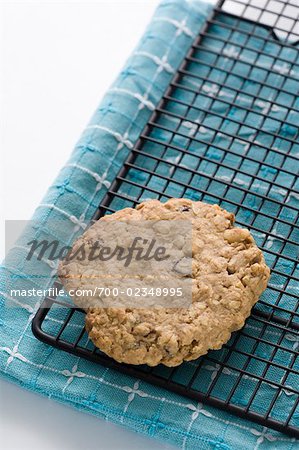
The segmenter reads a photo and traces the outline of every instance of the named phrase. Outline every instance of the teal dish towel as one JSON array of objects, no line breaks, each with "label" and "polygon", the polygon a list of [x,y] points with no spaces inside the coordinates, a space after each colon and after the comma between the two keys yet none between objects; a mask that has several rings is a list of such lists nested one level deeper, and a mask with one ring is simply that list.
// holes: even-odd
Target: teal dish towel
[{"label": "teal dish towel", "polygon": [[[26,251],[24,244],[40,235],[54,220],[67,219],[76,234],[85,221],[90,220],[138,137],[194,39],[204,24],[211,10],[211,5],[199,1],[175,0],[163,0],[153,18],[138,46],[109,90],[84,131],[67,164],[62,169],[34,214],[34,226],[21,237],[17,244],[10,252],[1,270],[0,329],[0,373],[4,378],[24,387],[97,416],[128,427],[137,432],[169,442],[183,449],[215,449],[219,450],[256,449],[292,449],[299,448],[297,440],[236,417],[226,412],[204,405],[125,375],[53,348],[37,340],[31,333],[31,322],[38,307],[43,298],[38,296],[12,308],[7,305],[11,288],[33,288],[47,289],[51,284],[49,278],[27,276]],[[61,310],[52,313],[45,323],[50,329],[61,326],[63,320]]]}]

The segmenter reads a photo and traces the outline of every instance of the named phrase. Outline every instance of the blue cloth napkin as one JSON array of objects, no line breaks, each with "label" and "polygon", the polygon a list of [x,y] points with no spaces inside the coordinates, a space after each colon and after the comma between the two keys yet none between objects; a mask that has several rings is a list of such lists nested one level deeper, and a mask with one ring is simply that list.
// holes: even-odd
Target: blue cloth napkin
[{"label": "blue cloth napkin", "polygon": [[[138,432],[167,441],[185,449],[264,449],[268,448],[287,449],[299,448],[297,440],[238,418],[220,410],[212,408],[106,368],[55,349],[38,341],[31,333],[31,322],[43,296],[36,296],[19,303],[9,295],[10,288],[48,288],[52,283],[48,275],[43,277],[47,269],[50,274],[54,267],[45,260],[43,273],[35,277],[30,276],[30,264],[26,259],[27,254],[25,245],[31,239],[42,236],[52,223],[63,219],[71,228],[71,238],[84,229],[84,223],[92,217],[98,205],[137,139],[145,124],[191,44],[205,22],[211,8],[208,4],[198,1],[176,0],[164,0],[158,8],[140,43],[129,59],[125,67],[107,93],[76,146],[67,164],[63,168],[34,214],[33,221],[9,254],[1,271],[0,330],[0,372],[3,377],[24,387],[98,416],[126,426]],[[44,325],[50,329],[59,329],[63,321],[62,310],[54,310]],[[213,379],[213,374],[217,367],[206,366],[206,380]],[[55,229],[59,239],[68,240],[64,230]],[[78,324],[74,322],[74,333]],[[118,207],[125,206],[120,202]]]}]

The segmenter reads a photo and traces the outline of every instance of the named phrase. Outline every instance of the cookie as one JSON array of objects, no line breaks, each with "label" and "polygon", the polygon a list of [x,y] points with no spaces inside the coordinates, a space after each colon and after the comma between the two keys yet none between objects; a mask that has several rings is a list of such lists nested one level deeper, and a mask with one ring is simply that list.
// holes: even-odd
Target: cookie
[{"label": "cookie", "polygon": [[[119,362],[134,364],[177,366],[183,362],[196,359],[212,349],[219,349],[229,340],[231,333],[243,327],[245,320],[249,315],[252,307],[266,288],[270,273],[262,254],[248,230],[234,227],[234,215],[216,205],[211,205],[186,199],[171,199],[165,203],[155,200],[146,201],[134,208],[127,208],[102,218],[84,233],[75,244],[76,249],[83,241],[88,242],[88,237],[97,233],[97,228],[102,221],[120,221],[130,218],[137,221],[160,220],[189,220],[192,225],[192,272],[190,276],[192,285],[192,304],[187,308],[103,308],[86,306],[86,328],[93,343],[105,353]],[[89,273],[99,269],[98,263],[75,262],[61,263],[58,274],[67,290],[82,286],[82,278],[71,275],[75,273],[80,273],[83,269]],[[84,298],[73,298],[76,303],[84,307]]]}]

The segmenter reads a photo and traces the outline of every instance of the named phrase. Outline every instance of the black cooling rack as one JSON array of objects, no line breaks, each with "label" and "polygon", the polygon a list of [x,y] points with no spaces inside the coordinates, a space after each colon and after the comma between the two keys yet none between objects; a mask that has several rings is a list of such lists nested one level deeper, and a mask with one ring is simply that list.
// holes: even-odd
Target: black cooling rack
[{"label": "black cooling rack", "polygon": [[[298,255],[299,208],[298,159],[298,123],[299,111],[297,98],[299,85],[298,74],[298,2],[294,0],[231,0],[218,3],[188,53],[119,173],[100,205],[96,218],[124,207],[133,206],[148,198],[187,197],[212,203],[217,203],[236,214],[238,225],[248,227],[263,250],[272,273],[267,295],[261,298],[241,331],[234,333],[230,341],[219,351],[212,351],[196,361],[187,362],[176,368],[119,365],[90,344],[85,348],[82,342],[86,334],[84,328],[84,312],[50,298],[46,299],[33,320],[33,331],[36,337],[55,347],[129,374],[191,398],[219,407],[268,427],[299,437],[298,419],[299,413],[299,336]],[[65,319],[59,330],[45,330],[46,319],[57,305],[63,308]],[[78,334],[67,333],[75,318]],[[220,387],[226,385],[225,395]]]}]

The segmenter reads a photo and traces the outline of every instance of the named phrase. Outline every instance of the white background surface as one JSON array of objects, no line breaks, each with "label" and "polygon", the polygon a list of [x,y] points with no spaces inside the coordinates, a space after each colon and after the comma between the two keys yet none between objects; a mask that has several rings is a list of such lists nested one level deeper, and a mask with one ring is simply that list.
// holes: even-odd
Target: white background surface
[{"label": "white background surface", "polygon": [[[71,152],[80,134],[103,95],[121,68],[140,38],[157,4],[157,0],[111,1],[75,2],[61,1],[1,2],[1,97],[1,192],[3,215],[5,219],[28,219]],[[4,450],[54,450],[151,449],[165,449],[171,447],[152,439],[144,437],[130,431],[24,390],[1,380],[0,385],[0,447]],[[2,246],[1,259],[4,253]]]},{"label": "white background surface", "polygon": [[102,450],[172,450],[176,448],[161,442],[133,432],[118,425],[105,421],[93,416],[76,410],[66,405],[59,404],[54,401],[25,390],[0,379],[1,396],[0,401],[0,444],[1,450]]}]

